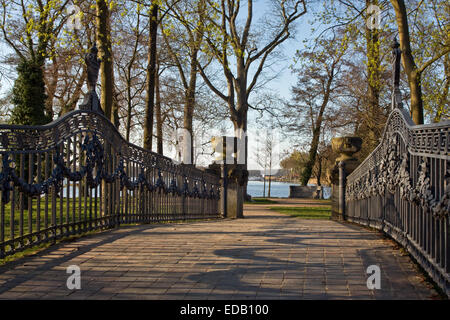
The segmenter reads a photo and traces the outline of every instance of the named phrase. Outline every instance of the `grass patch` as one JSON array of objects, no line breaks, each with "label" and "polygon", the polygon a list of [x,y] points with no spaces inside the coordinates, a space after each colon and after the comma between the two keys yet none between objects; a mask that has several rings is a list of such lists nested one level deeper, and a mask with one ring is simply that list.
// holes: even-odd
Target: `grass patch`
[{"label": "grass patch", "polygon": [[[39,207],[37,198],[31,198],[31,211],[28,210],[28,200],[23,205],[23,214],[21,217],[21,206],[17,202],[14,206],[14,214],[12,218],[12,202],[5,205],[5,211],[4,222],[5,226],[4,233],[5,241],[11,239],[11,222],[13,217],[13,232],[15,238],[28,235],[30,232],[30,225],[32,233],[38,231],[38,220],[39,222],[39,230],[46,229],[45,220],[48,227],[52,225],[52,200],[50,196],[46,203],[45,197],[40,197]],[[99,198],[82,197],[70,198],[64,197],[56,199],[54,209],[55,213],[55,224],[58,226],[68,223],[89,223],[90,220],[102,217],[101,207],[102,205],[100,196]],[[155,215],[159,214],[172,214],[172,205],[167,205],[163,203],[154,203],[158,207],[154,207]],[[129,214],[137,213],[137,200],[129,198]],[[121,214],[125,215],[125,208],[121,208]],[[21,219],[22,221],[22,233],[21,230]],[[123,206],[123,199],[121,199],[122,203]]]},{"label": "grass patch", "polygon": [[245,201],[245,204],[275,204],[279,202],[272,200],[271,200],[267,198],[252,198],[252,201]]},{"label": "grass patch", "polygon": [[314,203],[315,202],[326,204],[330,204],[331,206],[332,200],[330,199],[314,199]]},{"label": "grass patch", "polygon": [[[65,223],[71,223],[89,220],[90,210],[90,198],[86,197],[87,209],[84,208],[84,198],[81,199],[81,207],[80,204],[80,198],[68,198],[56,199],[55,203],[56,221],[56,226]],[[40,229],[45,229],[45,221],[46,219],[49,227],[52,221],[52,202],[49,196],[47,211],[46,208],[46,204],[45,197],[41,197],[39,205],[39,218],[38,215],[38,203],[37,198],[31,198],[31,213],[28,209],[28,201],[24,202],[23,214],[22,219],[23,229],[22,234],[26,235],[30,233],[30,224],[33,232],[37,231],[37,222],[39,219]],[[5,205],[5,240],[11,239],[11,210],[12,205],[11,202]],[[20,237],[21,206],[17,202],[14,206],[14,233],[15,237]],[[100,197],[96,200],[92,197],[92,215],[94,218],[95,208],[95,203],[97,200],[97,216],[100,216]]]},{"label": "grass patch", "polygon": [[331,217],[331,206],[322,206],[320,207],[273,207],[269,208],[280,213],[289,215],[293,217],[296,217],[304,219],[314,219],[329,220]]}]

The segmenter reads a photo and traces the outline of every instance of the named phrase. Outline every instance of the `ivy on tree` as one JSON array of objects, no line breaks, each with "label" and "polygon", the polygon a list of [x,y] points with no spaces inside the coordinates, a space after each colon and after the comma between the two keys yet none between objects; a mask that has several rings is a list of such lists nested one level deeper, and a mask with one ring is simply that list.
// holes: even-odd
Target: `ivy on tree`
[{"label": "ivy on tree", "polygon": [[51,121],[51,118],[44,113],[46,97],[43,71],[39,63],[37,63],[32,60],[22,60],[17,68],[18,73],[18,77],[15,82],[12,93],[12,102],[14,106],[10,121],[12,124],[33,125],[40,125],[45,124]]}]

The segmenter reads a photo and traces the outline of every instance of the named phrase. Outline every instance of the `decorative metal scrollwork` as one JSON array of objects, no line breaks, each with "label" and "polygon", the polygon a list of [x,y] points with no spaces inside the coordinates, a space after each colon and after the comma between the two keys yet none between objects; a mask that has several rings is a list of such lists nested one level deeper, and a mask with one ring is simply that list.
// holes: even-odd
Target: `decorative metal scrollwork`
[{"label": "decorative metal scrollwork", "polygon": [[384,154],[380,160],[378,165],[374,167],[365,174],[356,179],[348,181],[346,189],[346,200],[351,201],[365,199],[375,195],[383,195],[387,192],[394,193],[399,189],[401,198],[406,201],[417,204],[422,207],[425,212],[431,212],[435,217],[442,218],[449,215],[450,209],[450,162],[447,166],[446,181],[446,188],[440,200],[436,199],[433,193],[430,178],[428,158],[422,156],[422,161],[419,166],[419,173],[416,185],[413,186],[409,168],[409,155],[407,151],[400,157],[398,149],[399,142],[397,136],[393,134],[392,136],[388,137],[387,142],[384,148]]},{"label": "decorative metal scrollwork", "polygon": [[55,146],[55,154],[53,158],[55,165],[49,178],[40,183],[28,183],[18,176],[15,169],[11,165],[12,161],[8,153],[4,154],[3,159],[2,172],[0,172],[0,191],[2,191],[2,202],[7,204],[10,200],[10,193],[16,185],[19,190],[28,196],[33,197],[49,193],[52,187],[58,192],[62,187],[65,178],[73,182],[79,181],[86,177],[87,185],[91,188],[95,188],[99,186],[101,182],[112,183],[119,180],[121,189],[135,190],[139,188],[142,192],[146,189],[151,192],[156,191],[160,193],[189,197],[208,199],[219,199],[221,193],[213,191],[208,194],[207,192],[200,193],[196,181],[191,191],[186,177],[183,189],[178,189],[174,179],[169,187],[165,184],[161,170],[158,170],[158,178],[154,185],[147,180],[144,169],[142,169],[137,180],[133,181],[126,173],[124,164],[124,160],[119,153],[120,159],[112,174],[108,173],[105,168],[106,161],[103,146],[95,134],[91,138],[87,135],[81,145],[81,149],[84,153],[86,158],[86,164],[78,171],[72,172],[70,168],[66,166],[63,156],[59,153],[59,146]]}]

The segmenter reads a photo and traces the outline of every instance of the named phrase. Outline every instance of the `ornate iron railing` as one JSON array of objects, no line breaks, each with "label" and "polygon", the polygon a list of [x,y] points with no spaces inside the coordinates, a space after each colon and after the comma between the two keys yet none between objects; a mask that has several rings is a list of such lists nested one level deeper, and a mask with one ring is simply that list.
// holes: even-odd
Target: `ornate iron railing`
[{"label": "ornate iron railing", "polygon": [[450,291],[450,216],[450,121],[427,125],[414,125],[408,113],[403,108],[395,108],[389,116],[381,143],[360,166],[347,177],[345,196],[345,219],[373,227],[384,231],[405,246],[415,258],[448,295]]},{"label": "ornate iron railing", "polygon": [[219,209],[220,179],[217,175],[206,172],[189,165],[175,164],[171,159],[138,147],[125,141],[110,121],[98,112],[78,109],[47,125],[33,126],[0,125],[0,189],[1,193],[0,216],[0,258],[7,256],[35,245],[94,230],[112,228],[124,224],[144,223],[220,217]]}]

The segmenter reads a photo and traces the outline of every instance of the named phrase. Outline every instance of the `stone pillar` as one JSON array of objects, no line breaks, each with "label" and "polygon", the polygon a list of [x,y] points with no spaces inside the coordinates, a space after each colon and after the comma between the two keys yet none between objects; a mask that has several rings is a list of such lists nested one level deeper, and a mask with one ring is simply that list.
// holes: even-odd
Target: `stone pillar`
[{"label": "stone pillar", "polygon": [[221,196],[221,210],[223,217],[230,218],[244,218],[243,212],[245,185],[248,180],[248,172],[243,164],[238,164],[235,155],[233,158],[236,142],[236,137],[224,137],[215,137],[212,139],[212,143],[214,150],[218,155],[215,160],[217,165],[218,163],[221,168],[222,191]]},{"label": "stone pillar", "polygon": [[226,164],[228,172],[227,181],[228,184],[227,189],[227,218],[244,218],[243,209],[245,194],[245,185],[248,180],[248,171],[244,169],[243,165],[231,164]]},{"label": "stone pillar", "polygon": [[329,173],[332,186],[331,196],[332,202],[332,219],[337,220],[345,220],[345,189],[346,177],[358,167],[359,163],[358,159],[354,158],[353,154],[361,150],[362,139],[354,136],[347,136],[345,137],[332,138],[332,147],[333,151],[339,154],[334,166]]}]

